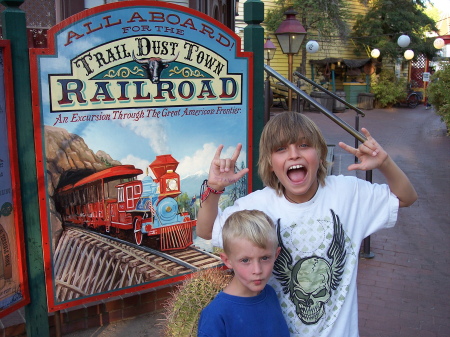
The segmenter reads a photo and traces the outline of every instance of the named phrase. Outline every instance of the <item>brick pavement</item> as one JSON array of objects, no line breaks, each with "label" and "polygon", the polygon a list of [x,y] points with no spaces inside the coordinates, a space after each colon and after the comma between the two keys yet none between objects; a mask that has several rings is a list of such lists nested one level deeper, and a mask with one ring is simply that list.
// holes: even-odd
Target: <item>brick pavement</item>
[{"label": "brick pavement", "polygon": [[[450,337],[450,209],[449,205],[450,187],[450,137],[445,137],[445,126],[432,111],[420,106],[415,109],[402,108],[375,110],[365,110],[367,116],[360,119],[360,125],[367,128],[373,136],[387,151],[408,176],[417,190],[419,198],[412,207],[400,209],[397,225],[393,228],[380,231],[371,236],[371,250],[376,256],[372,259],[360,259],[358,283],[360,337],[438,337]],[[306,112],[320,127],[329,143],[336,144],[340,140],[353,144],[352,138],[334,125],[327,117],[317,113]],[[355,113],[351,112],[336,114],[353,126]],[[373,175],[373,182],[385,182],[380,173],[375,171]],[[339,156],[343,151],[336,146],[335,156]]]}]

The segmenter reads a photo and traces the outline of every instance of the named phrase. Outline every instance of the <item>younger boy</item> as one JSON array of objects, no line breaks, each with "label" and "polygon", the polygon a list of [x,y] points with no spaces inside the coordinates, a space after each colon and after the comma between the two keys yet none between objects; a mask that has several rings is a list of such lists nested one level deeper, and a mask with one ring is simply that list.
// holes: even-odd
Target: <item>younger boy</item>
[{"label": "younger boy", "polygon": [[234,277],[228,286],[224,288],[206,308],[202,311],[198,326],[198,337],[233,337],[237,336],[244,337],[289,337],[289,331],[281,310],[275,291],[267,283],[271,276],[274,263],[280,251],[274,226],[272,221],[265,213],[255,210],[244,210],[233,213],[226,221],[222,231],[223,247],[224,251],[221,257],[226,266],[234,270]]}]

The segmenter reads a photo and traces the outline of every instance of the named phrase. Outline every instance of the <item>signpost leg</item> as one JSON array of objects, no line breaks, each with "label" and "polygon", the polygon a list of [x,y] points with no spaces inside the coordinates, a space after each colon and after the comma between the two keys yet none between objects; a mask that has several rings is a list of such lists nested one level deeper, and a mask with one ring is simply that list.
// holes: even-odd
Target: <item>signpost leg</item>
[{"label": "signpost leg", "polygon": [[264,3],[259,0],[247,0],[244,4],[244,21],[248,24],[244,29],[244,50],[254,52],[253,76],[253,147],[252,151],[253,157],[253,165],[251,169],[253,173],[252,178],[252,191],[264,188],[262,182],[257,173],[257,164],[259,156],[259,141],[264,125],[264,102],[261,98],[264,94],[264,29],[260,24],[264,19]]}]

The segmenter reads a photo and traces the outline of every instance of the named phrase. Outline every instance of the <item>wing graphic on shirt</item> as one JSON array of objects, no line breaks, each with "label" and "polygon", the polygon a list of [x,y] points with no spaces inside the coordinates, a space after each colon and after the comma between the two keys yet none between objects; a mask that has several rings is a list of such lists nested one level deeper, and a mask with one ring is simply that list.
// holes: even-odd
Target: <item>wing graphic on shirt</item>
[{"label": "wing graphic on shirt", "polygon": [[285,247],[280,234],[280,219],[278,219],[277,224],[277,235],[279,244],[281,248],[280,253],[277,259],[275,264],[273,273],[280,282],[283,288],[283,291],[285,294],[289,292],[289,286],[291,282],[292,272],[292,263],[293,261],[291,256]]},{"label": "wing graphic on shirt", "polygon": [[331,288],[335,290],[338,286],[341,280],[344,269],[346,259],[345,248],[345,233],[342,225],[338,216],[334,212],[333,210],[330,210],[332,214],[333,220],[334,233],[332,241],[327,253],[327,255],[332,261],[331,270],[332,268],[332,273]]}]

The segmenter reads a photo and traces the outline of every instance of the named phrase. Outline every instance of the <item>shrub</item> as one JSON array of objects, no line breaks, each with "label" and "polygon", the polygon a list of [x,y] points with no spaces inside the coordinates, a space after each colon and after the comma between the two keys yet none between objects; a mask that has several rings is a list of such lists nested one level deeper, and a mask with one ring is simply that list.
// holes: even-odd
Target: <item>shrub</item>
[{"label": "shrub", "polygon": [[447,135],[450,135],[450,68],[450,64],[445,64],[442,69],[435,72],[431,77],[431,81],[427,88],[428,100],[433,106],[436,113],[441,117],[442,121],[446,124],[447,130]]},{"label": "shrub", "polygon": [[389,70],[384,70],[378,75],[372,75],[371,80],[371,91],[375,96],[378,107],[382,108],[391,107],[395,104],[405,99],[406,95],[406,80],[402,78],[398,79],[395,75],[393,71]]},{"label": "shrub", "polygon": [[217,268],[212,268],[204,270],[198,271],[188,278],[173,292],[171,297],[165,304],[164,313],[165,317],[163,333],[165,337],[192,337],[197,336],[197,332],[198,320],[202,309],[208,305],[216,295],[219,292],[230,282],[232,277],[230,271]]}]

